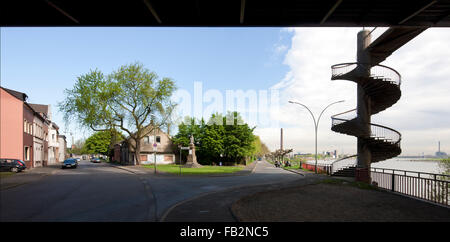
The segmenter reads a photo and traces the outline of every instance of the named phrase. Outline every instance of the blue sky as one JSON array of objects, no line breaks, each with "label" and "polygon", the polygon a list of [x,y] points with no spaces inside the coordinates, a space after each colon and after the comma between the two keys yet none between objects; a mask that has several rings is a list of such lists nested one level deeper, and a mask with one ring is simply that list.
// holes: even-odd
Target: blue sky
[{"label": "blue sky", "polygon": [[204,89],[262,89],[268,88],[282,79],[288,67],[282,64],[281,51],[275,47],[288,44],[290,33],[280,31],[280,28],[90,28],[1,28],[1,86],[27,93],[31,103],[52,104],[54,120],[62,127],[61,115],[57,113],[56,104],[64,98],[63,92],[64,88],[71,88],[77,76],[86,73],[91,69],[97,68],[108,74],[122,65],[138,61],[162,77],[170,77],[174,79],[178,87],[192,92],[194,81],[202,82]]},{"label": "blue sky", "polygon": [[[289,105],[288,100],[299,101],[309,106],[316,115],[329,103],[342,99],[346,101],[327,110],[321,120],[319,127],[319,151],[336,150],[340,153],[353,154],[356,150],[356,138],[331,132],[331,115],[356,108],[356,87],[354,83],[343,81],[331,81],[331,65],[355,61],[356,51],[356,36],[360,28],[116,28],[1,28],[1,86],[27,93],[31,103],[52,104],[53,120],[65,131],[61,113],[57,112],[56,104],[64,98],[63,91],[73,86],[77,76],[87,73],[91,69],[97,68],[107,74],[123,65],[139,61],[160,76],[173,78],[179,88],[193,94],[194,82],[202,82],[203,91],[216,90],[223,96],[226,90],[267,90],[275,87],[280,93],[280,110],[264,110],[279,126],[259,127],[254,132],[273,150],[279,147],[280,126],[284,128],[285,146],[301,152],[314,152],[314,126],[309,113],[297,105]],[[450,86],[450,50],[448,46],[450,35],[448,28],[430,28],[392,54],[383,64],[396,69],[402,76],[402,98],[390,108],[372,117],[372,122],[396,129],[402,133],[402,155],[434,154],[437,149],[437,142],[441,140],[441,150],[450,152],[450,100],[448,93]],[[88,132],[71,127],[76,139],[89,136]],[[386,28],[378,28],[373,34],[372,40],[381,34]]]}]

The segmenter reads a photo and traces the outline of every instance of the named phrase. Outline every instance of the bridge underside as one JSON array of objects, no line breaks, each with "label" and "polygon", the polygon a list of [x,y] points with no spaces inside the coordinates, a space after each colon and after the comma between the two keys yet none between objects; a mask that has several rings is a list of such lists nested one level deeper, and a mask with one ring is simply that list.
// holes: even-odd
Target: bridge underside
[{"label": "bridge underside", "polygon": [[220,1],[198,0],[139,0],[121,1],[99,0],[27,0],[23,1],[1,1],[1,26],[155,26],[200,26],[209,27],[232,26],[236,27],[247,26],[260,26],[283,27],[289,26],[306,27],[409,27],[450,27],[450,0],[413,0],[407,1],[377,0],[304,0],[300,1],[246,0],[224,0]]}]

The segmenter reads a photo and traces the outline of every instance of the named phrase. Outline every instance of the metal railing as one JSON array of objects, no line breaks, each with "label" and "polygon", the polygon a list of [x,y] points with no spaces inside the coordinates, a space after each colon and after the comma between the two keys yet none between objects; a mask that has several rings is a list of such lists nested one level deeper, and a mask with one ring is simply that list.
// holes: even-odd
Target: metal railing
[{"label": "metal railing", "polygon": [[399,86],[400,86],[401,82],[401,75],[394,69],[390,67],[378,64],[378,65],[373,66],[370,70],[370,76],[378,78],[383,79],[386,81],[389,81],[394,83]]},{"label": "metal railing", "polygon": [[450,194],[448,193],[450,185],[450,175],[421,172],[379,168],[371,168],[371,175],[372,183],[376,182],[378,187],[381,188],[413,197],[429,201],[447,206],[449,206],[449,202]]},{"label": "metal railing", "polygon": [[[339,79],[339,77],[343,76],[350,73],[350,72],[354,72],[354,77],[358,78],[359,77],[363,77],[366,73],[366,71],[368,64],[364,63],[342,63],[331,66],[332,72],[332,79]],[[394,69],[390,67],[378,64],[374,66],[370,67],[370,77],[375,78],[382,79],[386,81],[392,82],[400,86],[401,82],[401,75]]]},{"label": "metal railing", "polygon": [[[391,128],[377,124],[370,123],[370,137],[372,137],[376,139],[382,139],[386,142],[399,146],[400,146],[401,137],[401,133]],[[332,126],[335,126],[351,120],[357,118],[356,108],[348,111],[331,116],[332,120]]]},{"label": "metal railing", "polygon": [[[348,160],[357,157],[357,155],[352,155],[350,156],[344,157],[336,160],[331,163],[330,166],[330,175],[334,173],[339,170],[347,168],[352,166],[356,166],[356,159],[353,161]],[[346,164],[346,166],[342,166],[342,162]]]},{"label": "metal railing", "polygon": [[352,71],[356,70],[357,66],[358,68],[358,63],[343,63],[339,64],[336,64],[331,66],[332,72],[332,77],[331,79],[339,78],[339,77],[349,73]]},{"label": "metal railing", "polygon": [[371,132],[370,136],[376,138],[380,138],[384,140],[384,141],[395,145],[400,146],[401,136],[401,134],[397,131],[391,128],[384,126],[376,124],[370,124]]}]

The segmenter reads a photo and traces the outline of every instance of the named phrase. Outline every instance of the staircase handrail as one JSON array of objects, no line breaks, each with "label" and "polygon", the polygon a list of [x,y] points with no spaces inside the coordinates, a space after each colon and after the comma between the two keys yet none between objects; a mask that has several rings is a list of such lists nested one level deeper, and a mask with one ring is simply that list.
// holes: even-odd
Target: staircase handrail
[{"label": "staircase handrail", "polygon": [[[396,130],[382,125],[370,123],[371,129],[371,136],[387,138],[392,138],[393,142],[388,142],[397,145],[399,145],[401,140],[401,133]],[[387,133],[386,130],[391,131],[391,134]],[[377,129],[376,127],[380,128],[382,129]],[[393,137],[392,134],[392,133],[394,133]]]},{"label": "staircase handrail", "polygon": [[[359,66],[371,66],[370,70],[372,76],[378,76],[386,78],[389,78],[389,81],[393,81],[396,85],[400,86],[401,82],[401,75],[399,72],[392,68],[384,65],[379,64],[375,65],[371,65],[370,63],[364,63],[350,62],[348,63],[344,63],[336,64],[331,66],[332,72],[332,78],[335,77],[344,75],[354,70]],[[355,66],[354,68],[350,68],[351,66]]]},{"label": "staircase handrail", "polygon": [[[339,162],[343,160],[349,159],[350,158],[357,157],[356,153],[355,155],[348,156],[340,158],[336,160],[331,163],[330,162],[331,169],[331,173],[334,173],[334,165]],[[355,164],[356,166],[356,161]]]}]

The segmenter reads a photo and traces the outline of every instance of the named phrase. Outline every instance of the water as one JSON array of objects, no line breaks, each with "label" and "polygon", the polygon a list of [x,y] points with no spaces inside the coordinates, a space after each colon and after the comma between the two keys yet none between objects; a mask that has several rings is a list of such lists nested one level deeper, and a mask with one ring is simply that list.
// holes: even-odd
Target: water
[{"label": "water", "polygon": [[[419,172],[432,173],[442,174],[444,171],[443,167],[440,166],[440,162],[435,160],[431,160],[426,158],[397,158],[399,157],[373,163],[371,165],[372,168],[379,168],[401,170]],[[334,164],[333,170],[337,170],[343,167],[353,165],[356,163],[356,158],[348,158],[350,159],[343,160]],[[318,160],[318,164],[330,164],[335,160],[333,159],[329,160]],[[309,164],[313,164],[315,163],[314,159],[306,162]]]},{"label": "water", "polygon": [[419,172],[434,173],[440,174],[444,172],[444,168],[440,166],[440,162],[435,160],[431,160],[424,158],[393,158],[387,160],[374,163],[370,164],[372,168],[383,168],[401,170],[412,171]]}]

